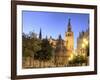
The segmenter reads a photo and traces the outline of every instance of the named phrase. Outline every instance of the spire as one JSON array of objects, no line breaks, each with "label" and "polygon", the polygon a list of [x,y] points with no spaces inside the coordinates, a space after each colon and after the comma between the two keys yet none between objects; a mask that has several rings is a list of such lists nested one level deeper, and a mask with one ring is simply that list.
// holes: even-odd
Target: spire
[{"label": "spire", "polygon": [[59,40],[62,40],[61,33],[58,37]]},{"label": "spire", "polygon": [[40,39],[42,39],[42,32],[40,27],[39,38]]},{"label": "spire", "polygon": [[50,39],[52,39],[52,36],[50,36]]},{"label": "spire", "polygon": [[70,32],[71,32],[71,26],[70,19],[69,17],[68,23],[68,27],[67,31]]}]

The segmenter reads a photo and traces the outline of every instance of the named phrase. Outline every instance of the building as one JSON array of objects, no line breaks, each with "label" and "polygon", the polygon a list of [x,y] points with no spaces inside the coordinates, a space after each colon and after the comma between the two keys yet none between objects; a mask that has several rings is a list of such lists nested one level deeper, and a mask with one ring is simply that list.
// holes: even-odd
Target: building
[{"label": "building", "polygon": [[[48,61],[43,62],[42,60],[42,62],[38,60],[35,60],[32,56],[32,60],[30,57],[26,59],[23,59],[26,61],[23,61],[24,67],[32,67],[36,68],[41,67],[55,67],[60,66],[61,67],[68,66],[68,63],[70,59],[71,61],[74,50],[74,33],[73,33],[70,19],[69,18],[67,28],[65,33],[65,37],[63,40],[60,34],[58,37],[58,39],[54,39],[51,37],[47,39],[52,47],[54,48],[53,52],[53,56],[52,59],[51,59]],[[44,39],[42,37],[42,31],[40,28],[39,37],[38,35],[39,40],[40,40]]]},{"label": "building", "polygon": [[55,64],[58,66],[66,66],[67,62],[67,60],[66,47],[64,45],[64,41],[62,39],[60,34],[56,44],[55,53]]},{"label": "building", "polygon": [[65,45],[67,50],[66,54],[67,53],[68,58],[70,58],[73,53],[74,49],[74,33],[72,32],[72,28],[71,23],[69,18],[68,26],[67,27],[67,31],[65,33]]},{"label": "building", "polygon": [[79,37],[77,39],[77,54],[80,55],[86,56],[90,54],[86,54],[88,53],[87,47],[89,50],[89,28],[85,31],[83,31],[79,33]]},{"label": "building", "polygon": [[49,39],[48,39],[50,44],[51,44],[53,48],[56,48],[57,40],[52,38],[51,35]]},{"label": "building", "polygon": [[[61,37],[61,36],[60,34],[58,39],[53,39],[51,36],[49,39],[50,44],[55,48],[55,56],[57,66],[59,64],[60,64],[63,65],[61,64],[65,65],[69,62],[67,61],[70,60],[73,54],[74,50],[74,33],[73,33],[71,24],[70,19],[69,19],[66,32],[65,33],[65,37],[64,41]],[[59,65],[59,66],[60,66],[61,65]]]}]

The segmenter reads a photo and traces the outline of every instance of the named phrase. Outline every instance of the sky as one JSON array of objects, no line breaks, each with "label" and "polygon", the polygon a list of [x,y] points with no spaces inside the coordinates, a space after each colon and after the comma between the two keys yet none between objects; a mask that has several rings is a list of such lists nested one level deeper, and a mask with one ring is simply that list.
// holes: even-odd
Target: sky
[{"label": "sky", "polygon": [[77,45],[77,37],[79,36],[79,32],[84,31],[88,28],[89,24],[88,25],[89,14],[72,13],[56,12],[42,12],[36,11],[38,12],[34,11],[22,11],[22,22],[23,32],[27,34],[32,31],[33,31],[38,35],[39,35],[40,29],[41,27],[42,32],[42,36],[44,39],[47,35],[48,39],[51,35],[52,37],[52,38],[56,39],[59,37],[57,36],[61,34],[61,35],[64,40],[65,36],[65,32],[67,31],[68,20],[70,19],[72,28],[72,30],[74,33],[74,45],[75,43],[74,47],[78,46]]}]

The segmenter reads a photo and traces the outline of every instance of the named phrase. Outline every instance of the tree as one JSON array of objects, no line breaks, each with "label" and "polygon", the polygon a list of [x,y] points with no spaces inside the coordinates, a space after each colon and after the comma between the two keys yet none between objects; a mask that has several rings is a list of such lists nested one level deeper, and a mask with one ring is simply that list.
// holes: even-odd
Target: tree
[{"label": "tree", "polygon": [[33,51],[29,50],[30,49],[25,48],[23,55],[25,58],[29,58],[29,62],[28,60],[29,64],[30,67],[32,62],[31,60],[33,56]]},{"label": "tree", "polygon": [[[22,38],[23,42],[22,40],[23,52],[24,55],[22,56],[26,55],[30,54],[24,51],[27,51],[24,49],[27,49],[31,51],[32,51],[33,54],[32,55],[36,53],[37,51],[41,49],[41,45],[40,47],[41,41],[35,36],[37,35],[33,32],[30,32],[28,35],[24,33],[23,32]],[[27,57],[28,56],[26,56],[26,57]]]},{"label": "tree", "polygon": [[37,55],[36,53],[35,58],[40,60],[45,61],[50,60],[52,56],[52,51],[53,49],[51,45],[50,45],[48,40],[47,39],[43,39],[41,45],[41,50],[37,51]]},{"label": "tree", "polygon": [[86,58],[85,57],[81,55],[78,55],[74,57],[73,60],[69,61],[69,65],[83,65],[81,64],[86,63]]},{"label": "tree", "polygon": [[30,67],[31,65],[31,59],[33,59],[35,54],[37,54],[35,53],[41,49],[41,45],[39,44],[41,44],[41,40],[37,38],[35,33],[33,32],[31,32],[28,34],[23,33],[22,36],[22,54],[24,55],[22,55],[24,58],[25,59],[29,57],[30,58],[29,63],[30,61]]},{"label": "tree", "polygon": [[[34,58],[40,61],[41,62],[43,62],[47,61],[51,59],[53,54],[52,53],[53,49],[51,45],[50,45],[48,40],[47,39],[43,39],[41,43],[41,50],[38,50],[36,53]],[[40,62],[40,67],[41,67],[41,63]]]},{"label": "tree", "polygon": [[42,32],[40,27],[39,39],[42,39]]}]

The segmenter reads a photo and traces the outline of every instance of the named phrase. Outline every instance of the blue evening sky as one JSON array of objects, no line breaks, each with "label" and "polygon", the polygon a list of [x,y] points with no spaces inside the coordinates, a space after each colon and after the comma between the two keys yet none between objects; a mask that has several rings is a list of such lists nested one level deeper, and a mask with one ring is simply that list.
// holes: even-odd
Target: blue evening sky
[{"label": "blue evening sky", "polygon": [[44,39],[47,35],[48,39],[51,35],[53,39],[54,38],[57,39],[59,34],[61,34],[61,35],[64,40],[65,35],[65,31],[67,31],[68,19],[70,18],[71,20],[72,30],[74,33],[74,40],[75,46],[76,48],[77,38],[79,36],[79,32],[84,31],[88,28],[88,24],[89,14],[83,14],[75,13],[71,13],[55,12],[43,12],[27,11],[23,11],[22,14],[23,24],[22,22],[23,26],[23,32],[27,34],[31,31],[33,31],[38,35],[40,31],[40,27],[42,31],[42,36]]}]

